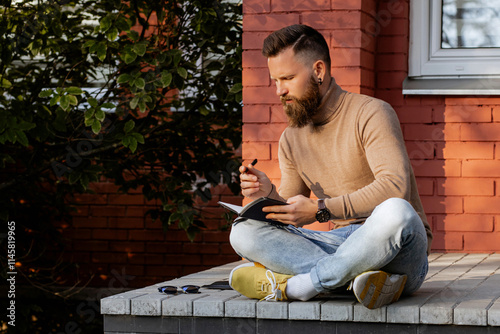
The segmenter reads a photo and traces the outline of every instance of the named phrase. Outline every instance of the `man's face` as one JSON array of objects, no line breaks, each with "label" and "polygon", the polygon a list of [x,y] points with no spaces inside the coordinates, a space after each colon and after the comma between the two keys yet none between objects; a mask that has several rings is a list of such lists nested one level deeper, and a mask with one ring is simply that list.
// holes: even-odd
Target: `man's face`
[{"label": "man's face", "polygon": [[309,67],[301,61],[295,57],[293,50],[290,47],[276,56],[268,58],[268,65],[271,78],[276,82],[276,93],[279,97],[284,107],[284,110],[289,120],[289,125],[293,127],[302,127],[310,123],[312,118],[317,112],[321,98],[318,84],[313,75],[312,66]]},{"label": "man's face", "polygon": [[[313,116],[316,115],[321,101],[321,98],[318,84],[312,75],[311,75],[309,84],[304,93],[302,98],[298,99],[290,95],[280,97],[285,112],[288,118],[290,127],[298,127],[300,128],[305,126],[311,122]],[[291,98],[292,103],[288,103]]]}]

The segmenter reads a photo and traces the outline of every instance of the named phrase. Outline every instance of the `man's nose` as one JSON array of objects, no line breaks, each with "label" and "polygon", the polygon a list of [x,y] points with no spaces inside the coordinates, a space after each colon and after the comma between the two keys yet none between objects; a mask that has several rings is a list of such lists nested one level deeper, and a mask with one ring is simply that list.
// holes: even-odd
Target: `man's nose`
[{"label": "man's nose", "polygon": [[282,84],[276,83],[276,94],[279,96],[286,96],[284,95],[288,94],[288,90],[286,86]]}]

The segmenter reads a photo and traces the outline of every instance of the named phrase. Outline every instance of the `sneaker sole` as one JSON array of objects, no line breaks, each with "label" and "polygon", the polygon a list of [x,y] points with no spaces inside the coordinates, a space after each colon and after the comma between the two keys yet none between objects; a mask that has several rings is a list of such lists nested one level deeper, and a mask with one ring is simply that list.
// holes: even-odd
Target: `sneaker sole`
[{"label": "sneaker sole", "polygon": [[[407,275],[390,275],[381,271],[375,271],[373,272],[369,272],[362,274],[355,279],[354,286],[353,290],[358,301],[366,307],[370,309],[374,309],[393,303],[399,299],[403,291],[407,279]],[[358,292],[362,286],[362,290],[359,294]]]}]

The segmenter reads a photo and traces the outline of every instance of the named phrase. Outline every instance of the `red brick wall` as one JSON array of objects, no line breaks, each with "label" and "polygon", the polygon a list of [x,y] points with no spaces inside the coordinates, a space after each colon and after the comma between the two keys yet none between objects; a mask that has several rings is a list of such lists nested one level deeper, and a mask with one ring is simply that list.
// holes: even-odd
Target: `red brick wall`
[{"label": "red brick wall", "polygon": [[[409,0],[244,0],[243,39],[243,101],[243,159],[259,158],[258,168],[264,170],[277,185],[281,181],[277,158],[277,143],[286,122],[268,74],[266,60],[260,53],[263,39],[272,31],[291,24],[299,23],[308,24],[322,32],[330,45],[332,57],[332,72],[337,81],[344,89],[378,97],[390,103],[398,113],[424,206],[435,235],[433,250],[442,251],[483,252],[500,251],[500,199],[499,195],[500,165],[500,98],[492,97],[421,96],[403,96],[402,83],[408,72],[409,16]],[[319,229],[327,229],[329,226],[313,226]]]},{"label": "red brick wall", "polygon": [[69,248],[66,255],[66,260],[72,260],[80,265],[79,278],[82,283],[91,280],[91,286],[133,287],[141,287],[207,269],[240,259],[229,245],[229,232],[223,227],[227,223],[222,217],[224,212],[216,202],[220,200],[241,205],[241,197],[235,196],[227,189],[223,187],[215,189],[213,199],[208,203],[199,202],[205,218],[203,220],[207,228],[197,236],[194,242],[190,242],[183,230],[172,228],[164,233],[160,221],[153,222],[149,216],[145,217],[146,212],[156,204],[146,202],[139,190],[128,194],[118,194],[116,185],[108,182],[92,184],[95,193],[77,196],[78,210],[73,216],[73,224],[60,226],[64,236],[69,241]]}]

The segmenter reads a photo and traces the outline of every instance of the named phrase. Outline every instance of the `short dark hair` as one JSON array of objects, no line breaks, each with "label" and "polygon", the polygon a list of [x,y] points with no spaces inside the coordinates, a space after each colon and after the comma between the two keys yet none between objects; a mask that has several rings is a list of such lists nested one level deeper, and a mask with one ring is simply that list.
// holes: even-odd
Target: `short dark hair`
[{"label": "short dark hair", "polygon": [[331,65],[331,61],[328,44],[322,34],[313,28],[306,25],[296,24],[281,29],[274,32],[265,39],[263,45],[262,54],[267,58],[276,56],[287,48],[292,47],[296,56],[308,58],[314,57],[317,60],[323,60],[329,69]]}]

